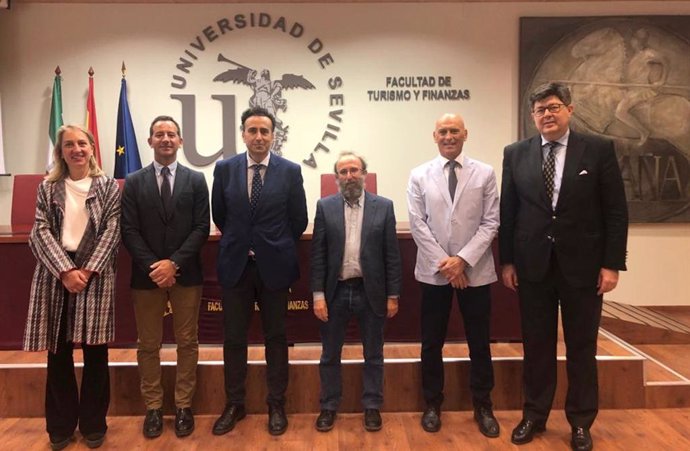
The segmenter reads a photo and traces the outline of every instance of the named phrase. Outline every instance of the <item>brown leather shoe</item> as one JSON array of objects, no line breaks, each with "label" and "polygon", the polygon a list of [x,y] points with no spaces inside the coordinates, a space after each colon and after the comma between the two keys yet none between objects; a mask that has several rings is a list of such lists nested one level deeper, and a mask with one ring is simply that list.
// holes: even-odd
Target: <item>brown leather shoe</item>
[{"label": "brown leather shoe", "polygon": [[540,433],[545,431],[545,425],[523,418],[521,421],[512,432],[511,439],[511,443],[518,445],[529,443],[533,440],[535,434]]},{"label": "brown leather shoe", "polygon": [[244,405],[232,405],[228,404],[219,418],[215,422],[213,426],[212,433],[215,435],[222,435],[227,433],[232,430],[239,421],[246,417],[246,413]]}]

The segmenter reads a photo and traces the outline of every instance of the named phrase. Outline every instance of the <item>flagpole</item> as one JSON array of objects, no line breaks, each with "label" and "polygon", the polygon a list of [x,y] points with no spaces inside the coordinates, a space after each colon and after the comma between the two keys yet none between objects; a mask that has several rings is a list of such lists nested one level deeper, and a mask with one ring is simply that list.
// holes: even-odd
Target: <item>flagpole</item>
[{"label": "flagpole", "polygon": [[126,67],[123,60],[121,68],[122,75],[120,97],[118,108],[118,115],[116,139],[115,150],[115,161],[114,178],[121,179],[126,178],[127,174],[134,172],[142,167],[137,144],[136,137],[127,99]]},{"label": "flagpole", "polygon": [[55,70],[55,74],[53,86],[50,113],[48,135],[49,139],[46,166],[46,172],[49,172],[53,164],[53,150],[58,129],[63,125],[62,110],[61,79],[61,70],[59,64]]},{"label": "flagpole", "polygon": [[91,133],[94,139],[94,155],[99,167],[102,167],[102,163],[101,156],[99,138],[97,123],[97,116],[96,111],[94,81],[93,76],[95,72],[91,66],[88,71],[89,78],[87,103],[86,108],[86,127]]}]

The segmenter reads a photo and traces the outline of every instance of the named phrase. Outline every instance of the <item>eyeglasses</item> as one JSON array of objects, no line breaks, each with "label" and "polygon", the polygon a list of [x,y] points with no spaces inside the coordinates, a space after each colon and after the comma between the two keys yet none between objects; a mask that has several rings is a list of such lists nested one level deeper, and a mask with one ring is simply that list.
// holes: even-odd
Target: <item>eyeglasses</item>
[{"label": "eyeglasses", "polygon": [[544,116],[547,110],[551,113],[554,114],[559,112],[562,108],[567,107],[567,105],[560,103],[558,104],[552,104],[545,106],[547,107],[542,107],[538,108],[533,111],[533,115],[537,117],[541,117]]},{"label": "eyeglasses", "polygon": [[362,171],[361,169],[356,167],[351,167],[353,168],[344,168],[338,171],[339,175],[344,177],[348,175],[348,174],[357,175]]}]

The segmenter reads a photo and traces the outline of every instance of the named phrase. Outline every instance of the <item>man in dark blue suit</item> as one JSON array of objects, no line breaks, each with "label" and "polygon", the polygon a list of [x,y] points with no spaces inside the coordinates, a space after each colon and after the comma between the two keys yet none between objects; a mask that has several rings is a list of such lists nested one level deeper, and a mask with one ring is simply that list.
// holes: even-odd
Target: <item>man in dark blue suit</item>
[{"label": "man in dark blue suit", "polygon": [[504,150],[499,237],[503,284],[519,294],[524,354],[523,372],[524,396],[523,419],[512,432],[511,442],[519,445],[530,442],[536,433],[544,431],[555,393],[557,365],[556,359],[557,327],[560,307],[567,357],[568,390],[565,405],[566,416],[572,428],[571,447],[577,451],[590,451],[593,445],[590,430],[598,411],[598,388],[596,358],[598,330],[601,316],[603,295],[616,287],[619,271],[625,270],[628,217],[623,183],[612,142],[598,137],[578,133],[570,129],[569,122],[574,109],[568,87],[558,83],[548,83],[537,88],[530,96],[530,107],[538,135],[507,146]]},{"label": "man in dark blue suit", "polygon": [[288,291],[291,285],[299,276],[296,242],[305,230],[308,221],[305,195],[300,166],[270,152],[274,134],[275,118],[263,108],[251,108],[242,113],[242,137],[248,152],[218,162],[215,169],[212,193],[212,214],[214,223],[222,233],[218,258],[218,278],[223,290],[224,333],[224,357],[226,405],[222,414],[213,426],[213,434],[220,435],[229,432],[246,414],[244,403],[246,394],[245,383],[247,368],[247,332],[254,309],[254,302],[258,300],[264,333],[268,391],[267,400],[269,411],[268,429],[270,434],[279,435],[285,432],[288,422],[284,411],[285,397],[288,381],[288,350],[285,326]]},{"label": "man in dark blue suit", "polygon": [[401,265],[393,204],[390,200],[364,191],[366,164],[363,158],[351,152],[343,152],[334,165],[340,193],[318,200],[312,241],[311,286],[314,293],[314,313],[321,321],[322,353],[319,366],[321,382],[320,402],[321,412],[316,422],[316,429],[323,432],[333,429],[337,409],[342,398],[341,353],[348,322],[353,315],[358,318],[364,356],[362,405],[364,409],[364,426],[367,431],[379,431],[383,425],[379,410],[383,402],[383,352],[385,319],[393,317],[397,313],[401,281]]},{"label": "man in dark blue suit", "polygon": [[174,331],[177,348],[177,365],[175,389],[175,402],[176,406],[175,433],[180,437],[189,435],[195,429],[191,406],[196,384],[198,353],[198,320],[203,281],[201,250],[208,238],[210,228],[208,190],[203,174],[179,164],[176,159],[177,152],[183,141],[178,123],[170,116],[159,116],[152,121],[148,141],[154,152],[154,162],[127,177],[122,198],[122,212],[121,223],[122,241],[132,257],[131,285],[138,336],[137,345],[137,359],[141,382],[141,393],[147,409],[143,430],[144,437],[153,438],[161,435],[163,428],[162,408],[163,402],[163,388],[161,382],[160,351],[163,329],[163,316],[168,303],[172,306]]}]

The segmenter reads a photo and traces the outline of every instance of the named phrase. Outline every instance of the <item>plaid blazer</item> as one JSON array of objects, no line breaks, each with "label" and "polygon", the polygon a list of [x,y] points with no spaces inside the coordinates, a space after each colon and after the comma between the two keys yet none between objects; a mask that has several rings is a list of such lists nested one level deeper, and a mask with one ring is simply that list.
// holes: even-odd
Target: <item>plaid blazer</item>
[{"label": "plaid blazer", "polygon": [[89,221],[73,261],[61,245],[62,226],[65,207],[65,180],[55,182],[43,181],[38,190],[35,220],[29,239],[29,245],[37,261],[31,287],[28,316],[25,330],[23,348],[28,351],[49,350],[56,353],[64,295],[64,287],[60,279],[60,274],[73,268],[83,268],[94,272],[84,290],[77,294],[69,294],[75,312],[66,336],[68,341],[96,344],[108,343],[114,336],[114,309],[115,261],[120,239],[120,193],[116,181],[105,176],[94,177],[86,199]]}]

